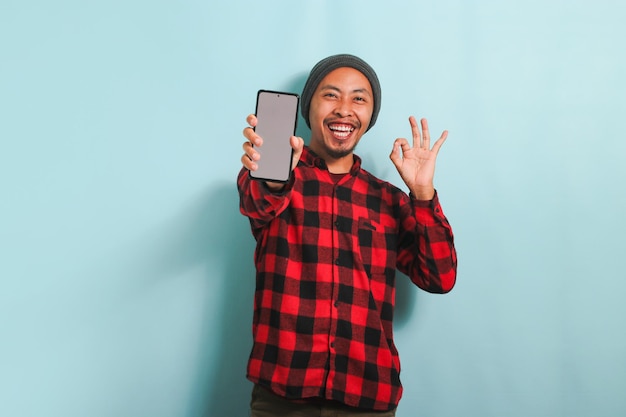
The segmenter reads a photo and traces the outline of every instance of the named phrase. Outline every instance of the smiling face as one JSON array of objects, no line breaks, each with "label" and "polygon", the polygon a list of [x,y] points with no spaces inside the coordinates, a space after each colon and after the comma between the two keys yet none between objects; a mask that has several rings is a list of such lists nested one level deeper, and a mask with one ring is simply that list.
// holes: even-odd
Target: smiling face
[{"label": "smiling face", "polygon": [[348,172],[353,162],[352,153],[363,134],[367,131],[372,116],[374,105],[374,98],[371,86],[367,77],[357,70],[349,67],[343,67],[334,70],[327,74],[319,84],[312,97],[309,114],[311,129],[311,137],[310,148],[321,157],[325,159],[330,171],[338,173]]}]

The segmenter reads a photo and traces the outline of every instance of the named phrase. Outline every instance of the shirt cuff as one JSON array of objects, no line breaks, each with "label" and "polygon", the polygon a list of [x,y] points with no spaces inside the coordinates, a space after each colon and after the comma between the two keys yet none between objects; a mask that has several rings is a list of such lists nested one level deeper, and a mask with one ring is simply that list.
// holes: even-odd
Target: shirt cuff
[{"label": "shirt cuff", "polygon": [[261,188],[265,194],[270,194],[276,196],[283,196],[289,193],[293,188],[295,181],[295,177],[293,172],[292,172],[288,181],[284,183],[282,188],[278,190],[273,190],[267,185],[266,181],[260,180],[254,182],[258,182],[260,186],[260,190]]},{"label": "shirt cuff", "polygon": [[412,194],[410,194],[411,200],[418,222],[424,225],[431,225],[439,223],[445,220],[445,216],[439,202],[437,191],[435,189],[435,194],[431,200],[416,200]]}]

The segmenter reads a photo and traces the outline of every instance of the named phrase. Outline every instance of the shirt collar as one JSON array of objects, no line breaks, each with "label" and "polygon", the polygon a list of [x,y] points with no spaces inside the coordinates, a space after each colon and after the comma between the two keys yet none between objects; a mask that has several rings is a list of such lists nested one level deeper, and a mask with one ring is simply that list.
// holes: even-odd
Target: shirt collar
[{"label": "shirt collar", "polygon": [[[316,167],[322,169],[327,170],[327,166],[325,160],[319,156],[307,146],[305,146],[299,162],[309,167]],[[357,155],[353,153],[354,162],[349,173],[354,176],[360,171],[361,167],[361,158]]]}]

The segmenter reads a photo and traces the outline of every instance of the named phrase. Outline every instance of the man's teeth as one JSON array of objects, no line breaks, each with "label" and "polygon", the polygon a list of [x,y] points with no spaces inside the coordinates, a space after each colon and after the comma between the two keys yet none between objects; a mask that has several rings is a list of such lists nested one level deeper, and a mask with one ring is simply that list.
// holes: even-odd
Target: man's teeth
[{"label": "man's teeth", "polygon": [[333,125],[328,127],[333,131],[337,131],[350,132],[354,130],[354,127],[345,125]]},{"label": "man's teeth", "polygon": [[340,138],[346,138],[353,130],[354,132],[354,127],[347,125],[330,125],[329,128],[335,135],[336,136]]}]

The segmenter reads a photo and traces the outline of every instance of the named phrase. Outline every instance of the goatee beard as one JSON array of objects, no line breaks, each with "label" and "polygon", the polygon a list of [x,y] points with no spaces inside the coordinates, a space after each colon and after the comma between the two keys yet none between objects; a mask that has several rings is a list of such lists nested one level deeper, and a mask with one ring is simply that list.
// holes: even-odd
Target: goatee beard
[{"label": "goatee beard", "polygon": [[335,159],[340,159],[345,157],[353,153],[353,152],[356,147],[356,145],[352,147],[345,149],[341,149],[337,150],[328,148],[326,151],[327,155]]}]

